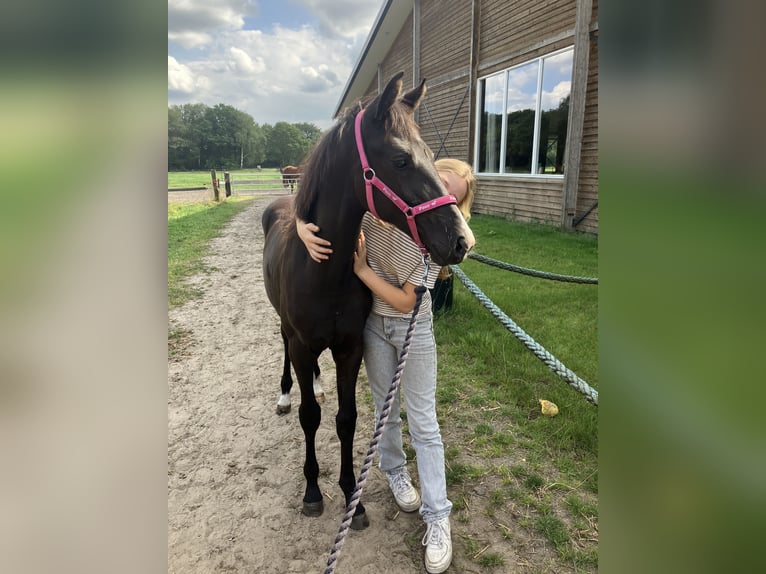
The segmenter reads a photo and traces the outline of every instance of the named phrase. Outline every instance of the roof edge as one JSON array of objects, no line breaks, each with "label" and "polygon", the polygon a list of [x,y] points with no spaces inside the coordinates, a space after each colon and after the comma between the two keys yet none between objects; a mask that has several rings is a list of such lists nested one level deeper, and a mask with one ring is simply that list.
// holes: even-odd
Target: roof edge
[{"label": "roof edge", "polygon": [[[387,38],[380,37],[380,33],[386,23],[396,27],[397,23],[393,21],[395,15],[399,15],[400,19],[402,13],[409,15],[413,6],[412,0],[386,0],[381,7],[361,52],[357,59],[347,82],[339,99],[332,117],[334,118],[349,104],[348,100],[360,78],[360,74],[365,67],[365,63],[371,52],[383,50],[387,53],[396,35],[389,33]],[[398,25],[398,31],[406,20],[406,15]],[[395,6],[398,10],[392,10]]]}]

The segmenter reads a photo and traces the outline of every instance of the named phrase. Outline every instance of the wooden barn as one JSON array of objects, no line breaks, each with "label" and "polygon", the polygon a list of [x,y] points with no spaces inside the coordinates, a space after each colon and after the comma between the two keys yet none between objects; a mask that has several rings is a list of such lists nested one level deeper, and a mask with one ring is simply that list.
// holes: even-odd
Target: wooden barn
[{"label": "wooden barn", "polygon": [[598,0],[385,0],[335,110],[335,115],[358,99],[377,94],[393,74],[404,70],[405,89],[426,78],[428,93],[417,114],[422,136],[438,157],[452,157],[471,162],[479,180],[473,211],[525,221],[539,222],[590,233],[598,233]]}]

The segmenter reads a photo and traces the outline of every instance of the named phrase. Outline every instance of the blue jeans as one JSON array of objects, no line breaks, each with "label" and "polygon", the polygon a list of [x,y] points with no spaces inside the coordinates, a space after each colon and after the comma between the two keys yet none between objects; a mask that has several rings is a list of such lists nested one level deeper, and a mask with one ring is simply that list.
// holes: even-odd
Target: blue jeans
[{"label": "blue jeans", "polygon": [[[410,345],[407,359],[400,383],[400,391],[394,399],[389,417],[379,443],[379,468],[385,472],[403,467],[407,462],[402,443],[400,407],[400,397],[403,392],[409,430],[415,452],[421,489],[422,503],[420,512],[425,522],[431,522],[449,516],[453,504],[447,498],[445,473],[444,450],[436,414],[436,387],[437,359],[432,316],[418,318]],[[373,313],[368,317],[364,333],[364,361],[375,405],[376,421],[392,382],[410,319],[384,317]]]}]

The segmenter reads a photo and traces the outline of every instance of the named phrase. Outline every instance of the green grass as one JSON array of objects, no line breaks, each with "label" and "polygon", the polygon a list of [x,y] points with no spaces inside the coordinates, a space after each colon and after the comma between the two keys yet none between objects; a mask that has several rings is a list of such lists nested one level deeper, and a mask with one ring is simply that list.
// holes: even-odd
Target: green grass
[{"label": "green grass", "polygon": [[[190,187],[212,186],[212,182],[210,170],[204,171],[174,172],[168,172],[168,189]],[[217,175],[220,179],[223,175]]]},{"label": "green grass", "polygon": [[550,512],[544,512],[539,515],[535,521],[535,528],[550,542],[557,548],[565,545],[571,539],[566,527],[561,520]]},{"label": "green grass", "polygon": [[[542,447],[557,450],[576,448],[595,457],[597,450],[597,408],[586,401],[583,396],[556,375],[492,316],[456,278],[453,309],[436,319],[435,328],[440,364],[438,397],[441,404],[464,407],[466,403],[481,410],[486,415],[476,422],[489,426],[494,420],[523,425],[526,435],[543,441]],[[592,386],[598,389],[597,322],[598,287],[539,279],[503,270],[467,259],[460,267],[475,284],[531,337]],[[540,225],[523,225],[488,216],[474,216],[470,223],[477,237],[476,251],[493,258],[523,266],[557,273],[584,276],[597,276],[597,243],[594,237],[565,233]],[[560,414],[555,418],[539,417],[538,399],[552,400],[559,406]]]},{"label": "green grass", "polygon": [[[548,368],[510,332],[455,278],[453,309],[436,316],[435,331],[439,354],[438,411],[447,454],[448,492],[452,499],[462,499],[464,508],[456,509],[461,521],[470,524],[477,516],[500,517],[512,511],[521,515],[511,528],[524,528],[529,537],[546,540],[558,560],[592,572],[597,567],[598,409]],[[525,332],[589,384],[598,390],[598,285],[566,283],[525,276],[468,259],[459,266],[492,301]],[[598,243],[594,236],[563,232],[550,226],[516,223],[492,216],[475,215],[470,222],[477,240],[475,251],[493,259],[552,273],[598,277]],[[561,412],[555,417],[541,417],[539,399],[552,400]],[[496,544],[513,544],[515,538],[499,530]],[[488,560],[470,559],[489,569],[497,558]],[[586,542],[576,547],[573,540],[581,540],[580,530],[587,530]],[[471,493],[482,492],[480,506]]]},{"label": "green grass", "polygon": [[185,283],[186,278],[205,270],[202,259],[207,253],[210,239],[218,235],[225,224],[237,213],[247,206],[248,198],[231,198],[220,204],[212,202],[168,205],[168,302],[170,307],[181,305],[200,293]]}]

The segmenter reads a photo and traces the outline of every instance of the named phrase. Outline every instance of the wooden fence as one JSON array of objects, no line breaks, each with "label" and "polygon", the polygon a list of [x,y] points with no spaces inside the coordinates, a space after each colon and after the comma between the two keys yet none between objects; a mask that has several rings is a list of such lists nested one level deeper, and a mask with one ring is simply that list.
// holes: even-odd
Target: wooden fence
[{"label": "wooden fence", "polygon": [[[238,172],[234,173],[224,172],[224,179],[222,183],[216,175],[216,171],[212,170],[211,175],[215,200],[221,200],[232,195],[242,196],[268,194],[274,194],[295,193],[300,182],[300,175],[284,175],[272,172],[267,173],[255,172],[250,173],[244,172]],[[223,182],[223,189],[219,188]]]},{"label": "wooden fence", "polygon": [[222,201],[231,196],[280,195],[293,193],[297,190],[300,183],[300,174],[292,175],[283,175],[277,171],[271,170],[264,172],[223,172],[223,180],[219,176],[214,169],[210,171],[211,183],[205,186],[168,189],[168,201],[172,203],[183,202],[208,201]]}]

